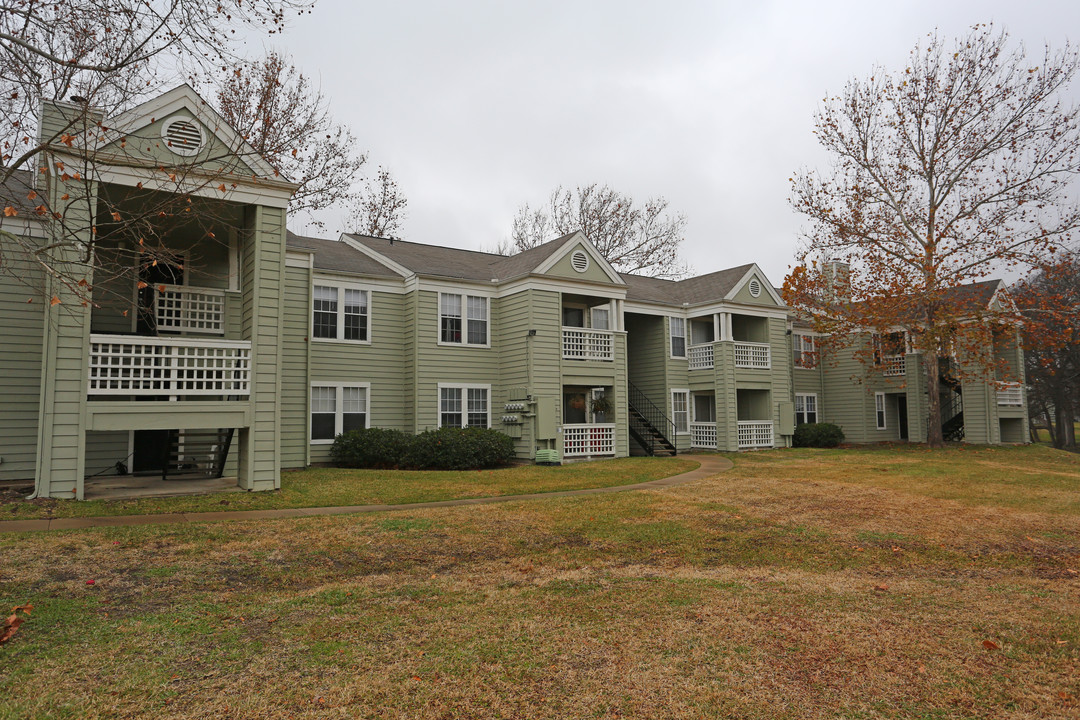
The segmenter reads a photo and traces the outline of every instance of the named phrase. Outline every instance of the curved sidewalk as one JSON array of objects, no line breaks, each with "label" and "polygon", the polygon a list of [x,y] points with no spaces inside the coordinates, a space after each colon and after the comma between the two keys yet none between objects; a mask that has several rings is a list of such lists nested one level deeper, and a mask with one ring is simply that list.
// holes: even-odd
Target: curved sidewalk
[{"label": "curved sidewalk", "polygon": [[316,516],[491,504],[537,499],[592,495],[672,487],[709,477],[732,468],[733,464],[729,459],[716,455],[692,456],[700,464],[697,469],[660,479],[628,485],[541,493],[470,498],[418,503],[317,507],[263,510],[90,517],[0,521],[0,533],[108,527],[264,519],[277,519]]}]

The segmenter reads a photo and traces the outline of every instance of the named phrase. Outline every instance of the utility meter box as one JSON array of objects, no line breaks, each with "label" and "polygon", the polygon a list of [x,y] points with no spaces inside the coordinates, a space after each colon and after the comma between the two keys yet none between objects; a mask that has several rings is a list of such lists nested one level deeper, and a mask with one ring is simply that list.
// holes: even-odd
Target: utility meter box
[{"label": "utility meter box", "polygon": [[536,424],[537,430],[536,439],[541,440],[552,440],[557,438],[556,419],[556,399],[552,397],[541,397],[536,400]]},{"label": "utility meter box", "polygon": [[795,424],[795,416],[794,403],[790,401],[778,402],[779,423],[778,430],[778,435],[793,435]]}]

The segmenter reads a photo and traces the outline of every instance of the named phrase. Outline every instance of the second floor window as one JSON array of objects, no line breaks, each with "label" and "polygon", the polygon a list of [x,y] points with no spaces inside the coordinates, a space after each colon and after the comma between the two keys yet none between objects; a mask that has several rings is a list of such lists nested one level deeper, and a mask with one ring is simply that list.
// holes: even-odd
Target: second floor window
[{"label": "second floor window", "polygon": [[473,345],[488,345],[488,298],[448,293],[440,293],[439,299],[440,313],[440,343],[447,343]]},{"label": "second floor window", "polygon": [[332,339],[367,342],[369,338],[369,321],[368,292],[364,290],[325,285],[314,285],[313,290],[313,318],[312,337],[319,339]]},{"label": "second floor window", "polygon": [[795,367],[800,368],[816,368],[817,362],[814,337],[809,335],[793,334],[793,362]]},{"label": "second floor window", "polygon": [[670,335],[671,357],[686,358],[686,339],[685,318],[669,317],[670,329]]}]

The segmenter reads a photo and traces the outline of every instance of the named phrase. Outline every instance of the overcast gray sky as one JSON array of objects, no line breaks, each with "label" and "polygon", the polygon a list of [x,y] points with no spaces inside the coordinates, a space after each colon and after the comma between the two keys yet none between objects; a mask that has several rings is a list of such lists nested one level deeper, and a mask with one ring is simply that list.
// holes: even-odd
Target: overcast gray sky
[{"label": "overcast gray sky", "polygon": [[[1080,27],[1080,2],[835,2],[789,3],[670,2],[578,2],[434,1],[362,3],[319,0],[312,14],[297,20],[272,46],[290,53],[298,67],[319,80],[336,120],[350,126],[370,156],[370,172],[380,164],[390,167],[409,199],[404,239],[474,249],[489,248],[508,235],[515,210],[522,202],[543,203],[553,187],[601,182],[639,198],[663,196],[689,219],[682,253],[696,274],[756,261],[776,285],[781,283],[792,258],[801,222],[788,206],[789,177],[795,169],[827,165],[812,135],[814,111],[825,95],[839,93],[849,78],[866,76],[875,65],[902,68],[912,46],[935,28],[949,38],[965,33],[972,23],[994,21],[1037,56],[1047,42],[1058,48]],[[326,231],[313,233],[336,237],[340,219],[330,213]]]}]

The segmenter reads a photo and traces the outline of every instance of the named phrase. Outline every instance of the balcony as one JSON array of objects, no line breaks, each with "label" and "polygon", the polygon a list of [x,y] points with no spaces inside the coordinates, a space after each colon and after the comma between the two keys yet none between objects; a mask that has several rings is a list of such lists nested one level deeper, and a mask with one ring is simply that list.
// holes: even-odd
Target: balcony
[{"label": "balcony", "polygon": [[251,345],[249,341],[240,341],[91,334],[88,370],[88,394],[99,396],[248,396],[250,392],[250,367]]},{"label": "balcony", "polygon": [[225,307],[225,294],[223,290],[170,285],[163,285],[156,288],[154,304],[154,313],[157,331],[194,333],[214,335],[225,335],[224,313]]},{"label": "balcony", "polygon": [[605,330],[597,330],[574,327],[562,327],[562,359],[600,361],[610,362],[614,360],[613,343],[613,332]]},{"label": "balcony", "polygon": [[688,349],[688,364],[689,370],[710,369],[714,368],[714,350],[713,346],[710,342],[709,344],[691,345]]},{"label": "balcony", "polygon": [[1023,389],[1021,383],[997,383],[997,406],[1016,407],[1023,407]]},{"label": "balcony", "polygon": [[606,456],[615,456],[615,424],[575,424],[563,426],[563,458]]},{"label": "balcony", "polygon": [[694,422],[689,425],[691,440],[691,448],[717,449],[717,430],[715,422]]},{"label": "balcony", "polygon": [[744,342],[734,342],[735,368],[771,369],[771,346],[766,343]]},{"label": "balcony", "polygon": [[883,374],[886,377],[901,377],[905,375],[905,359],[904,355],[887,356],[882,358]]},{"label": "balcony", "polygon": [[738,449],[770,448],[774,446],[773,433],[773,423],[769,421],[738,421]]}]

